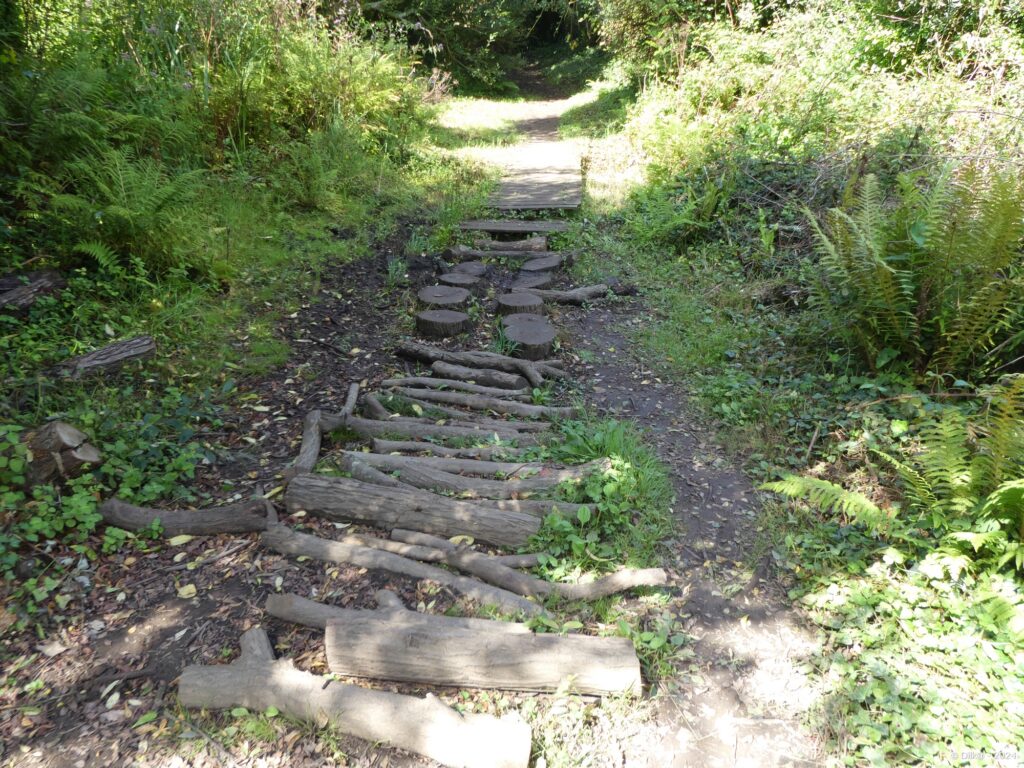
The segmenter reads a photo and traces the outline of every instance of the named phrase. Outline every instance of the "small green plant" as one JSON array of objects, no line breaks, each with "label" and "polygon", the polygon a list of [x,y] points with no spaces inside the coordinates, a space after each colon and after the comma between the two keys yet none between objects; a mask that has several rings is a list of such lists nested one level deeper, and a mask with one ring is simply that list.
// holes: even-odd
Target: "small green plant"
[{"label": "small green plant", "polygon": [[518,344],[507,337],[504,326],[498,320],[490,345],[490,349],[495,353],[507,356],[513,356],[518,348]]},{"label": "small green plant", "polygon": [[685,631],[677,619],[669,613],[665,612],[652,619],[648,617],[639,627],[632,625],[624,619],[619,619],[616,624],[618,634],[623,637],[628,637],[634,644],[648,680],[657,681],[671,677],[675,671],[675,663],[686,656],[685,649],[693,640]]},{"label": "small green plant", "polygon": [[399,287],[408,284],[408,264],[404,259],[398,258],[393,258],[387,262],[386,286],[388,290],[392,291]]}]

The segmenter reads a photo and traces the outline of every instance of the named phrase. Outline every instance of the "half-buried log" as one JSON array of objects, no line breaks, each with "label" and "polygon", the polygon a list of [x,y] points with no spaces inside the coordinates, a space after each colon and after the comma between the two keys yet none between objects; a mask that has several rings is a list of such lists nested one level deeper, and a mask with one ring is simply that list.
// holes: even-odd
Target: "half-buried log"
[{"label": "half-buried log", "polygon": [[531,728],[516,715],[499,718],[483,714],[460,714],[429,694],[424,699],[347,685],[297,669],[291,660],[276,660],[266,631],[255,627],[241,637],[242,656],[232,664],[207,666],[191,665],[185,668],[179,680],[179,698],[183,706],[196,709],[231,709],[240,706],[259,713],[272,707],[289,717],[318,724],[328,723],[344,733],[375,743],[382,743],[420,754],[447,766],[463,768],[527,768],[531,746]]},{"label": "half-buried log", "polygon": [[471,291],[480,284],[480,278],[461,272],[451,272],[440,275],[438,279],[440,283],[451,286],[464,288]]},{"label": "half-buried log", "polygon": [[[408,377],[387,379],[381,382],[381,386],[385,388],[394,387],[418,387],[455,390],[484,395],[515,399],[531,400],[531,391],[526,387],[516,390],[484,386],[454,379],[448,379],[433,377]],[[534,315],[528,317],[540,317]]]},{"label": "half-buried log", "polygon": [[472,325],[469,316],[465,313],[453,310],[441,309],[420,311],[416,316],[416,327],[418,332],[425,337],[437,339],[451,337],[468,331]]},{"label": "half-buried log", "polygon": [[543,312],[543,301],[540,297],[528,292],[508,293],[497,297],[497,313],[500,315],[507,315],[517,313],[530,313],[539,314]]},{"label": "half-buried log", "polygon": [[491,268],[483,262],[477,261],[466,261],[453,266],[451,272],[466,274],[478,278],[484,276]]},{"label": "half-buried log", "polygon": [[495,251],[524,251],[526,252],[547,251],[547,236],[534,236],[523,239],[505,241],[488,239],[475,241],[474,246],[482,250]]},{"label": "half-buried log", "polygon": [[284,499],[289,512],[304,510],[315,515],[342,522],[356,522],[379,528],[405,528],[438,534],[443,536],[468,535],[478,540],[502,546],[522,546],[539,528],[538,518],[522,512],[499,510],[418,490],[386,487],[362,482],[349,478],[312,475],[302,475],[289,484]]},{"label": "half-buried log", "polygon": [[54,482],[58,480],[76,477],[84,472],[88,466],[95,466],[102,463],[102,455],[96,447],[88,443],[86,435],[70,424],[60,421],[52,421],[40,428],[24,435],[23,439],[29,454],[26,471],[27,484],[31,486]]},{"label": "half-buried log", "polygon": [[116,368],[129,361],[150,357],[156,350],[156,344],[153,338],[149,336],[140,336],[114,343],[100,349],[64,362],[59,367],[67,372],[74,380],[94,372]]},{"label": "half-buried log", "polygon": [[532,362],[491,352],[473,351],[449,351],[431,345],[405,341],[396,345],[395,352],[401,356],[428,362],[441,361],[458,365],[478,368],[493,369],[519,374],[526,378],[532,386],[539,387],[543,385],[544,377],[555,379],[566,379],[570,376],[563,370],[542,362]]},{"label": "half-buried log", "polygon": [[461,406],[467,408],[529,418],[564,418],[572,416],[576,411],[571,407],[541,406],[482,395],[467,393],[397,387],[393,391],[398,394],[430,402]]},{"label": "half-buried log", "polygon": [[548,272],[562,266],[565,260],[561,254],[556,253],[526,261],[520,267],[521,272],[527,273],[540,272]]},{"label": "half-buried log", "polygon": [[257,498],[218,507],[195,510],[163,510],[136,506],[112,497],[100,504],[98,510],[105,523],[125,530],[134,531],[151,528],[156,522],[165,536],[188,535],[210,535],[224,533],[245,533],[265,530],[268,524],[267,511],[264,499]]},{"label": "half-buried log", "polygon": [[546,301],[564,304],[571,304],[580,305],[606,296],[610,290],[608,286],[603,284],[586,286],[567,291],[541,290],[535,291],[536,295]]},{"label": "half-buried log", "polygon": [[525,359],[535,361],[544,359],[552,353],[556,336],[556,330],[552,324],[524,323],[519,323],[505,327],[504,334],[506,339],[515,344],[515,354]]},{"label": "half-buried log", "polygon": [[578,693],[594,695],[641,694],[640,664],[629,638],[578,635],[481,633],[470,630],[451,628],[395,627],[389,622],[390,616],[365,616],[358,619],[328,620],[326,634],[326,650],[329,670],[337,674],[375,679],[475,688],[548,692],[564,688]]},{"label": "half-buried log", "polygon": [[426,286],[417,293],[418,301],[429,309],[454,309],[465,304],[469,297],[469,291],[463,288],[458,288],[450,286]]},{"label": "half-buried log", "polygon": [[4,278],[0,287],[0,310],[25,311],[40,297],[57,291],[66,284],[60,274],[52,270],[40,270],[20,276],[12,276],[8,278]]},{"label": "half-buried log", "polygon": [[349,564],[370,569],[379,569],[420,579],[424,579],[448,586],[482,605],[494,605],[507,612],[539,615],[543,613],[542,607],[518,595],[473,579],[458,575],[437,567],[398,555],[370,548],[338,542],[294,531],[285,526],[277,525],[268,528],[261,538],[262,543],[269,548],[280,553],[298,557],[307,557],[334,563]]},{"label": "half-buried log", "polygon": [[396,594],[387,590],[379,590],[376,594],[379,607],[375,610],[362,610],[341,608],[310,600],[294,594],[272,594],[268,596],[265,607],[267,613],[281,620],[325,630],[328,621],[356,619],[366,616],[379,616],[392,618],[396,627],[408,628],[419,627],[426,629],[435,628],[453,628],[500,634],[527,634],[531,630],[523,623],[471,618],[440,616],[421,613],[405,608]]},{"label": "half-buried log", "polygon": [[437,456],[488,460],[496,456],[513,456],[517,454],[516,449],[502,446],[492,446],[461,448],[454,448],[423,441],[399,441],[380,439],[373,439],[371,443],[373,451],[380,454],[396,453],[422,453]]},{"label": "half-buried log", "polygon": [[529,383],[522,375],[483,368],[475,368],[447,363],[439,360],[431,364],[431,369],[435,374],[449,378],[491,387],[501,389],[529,391]]}]

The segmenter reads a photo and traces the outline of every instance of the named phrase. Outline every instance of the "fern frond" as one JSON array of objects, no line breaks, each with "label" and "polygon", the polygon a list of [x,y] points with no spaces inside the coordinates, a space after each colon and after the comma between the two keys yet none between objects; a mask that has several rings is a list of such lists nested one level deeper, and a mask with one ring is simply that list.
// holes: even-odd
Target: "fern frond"
[{"label": "fern frond", "polygon": [[781,480],[763,484],[760,488],[794,499],[804,500],[825,512],[838,512],[851,519],[855,520],[871,527],[877,526],[883,519],[885,513],[877,505],[861,493],[848,490],[832,482],[816,478],[789,475]]}]

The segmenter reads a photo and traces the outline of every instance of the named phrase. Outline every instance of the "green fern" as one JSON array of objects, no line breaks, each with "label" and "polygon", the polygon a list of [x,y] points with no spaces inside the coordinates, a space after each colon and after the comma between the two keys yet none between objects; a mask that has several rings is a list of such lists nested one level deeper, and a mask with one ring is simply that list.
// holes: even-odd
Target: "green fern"
[{"label": "green fern", "polygon": [[762,484],[762,489],[772,491],[793,499],[803,499],[826,513],[837,512],[857,522],[873,527],[880,523],[885,513],[873,502],[861,493],[848,490],[832,482],[812,477],[789,475],[781,480]]}]

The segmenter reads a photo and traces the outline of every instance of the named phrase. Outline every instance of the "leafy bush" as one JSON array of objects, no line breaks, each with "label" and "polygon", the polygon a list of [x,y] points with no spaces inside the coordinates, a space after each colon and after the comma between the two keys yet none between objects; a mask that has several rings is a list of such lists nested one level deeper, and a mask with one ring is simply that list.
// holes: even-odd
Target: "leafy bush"
[{"label": "leafy bush", "polygon": [[820,250],[814,292],[817,306],[825,313],[831,332],[848,343],[873,371],[897,360],[919,374],[931,371],[965,376],[997,366],[1017,350],[1012,337],[1021,333],[1024,320],[1024,275],[1021,268],[1021,241],[1024,234],[1024,184],[1015,173],[985,173],[974,164],[945,172],[929,185],[918,176],[902,176],[895,206],[888,205],[876,177],[866,176],[848,209],[831,209],[824,229],[811,217]]}]

